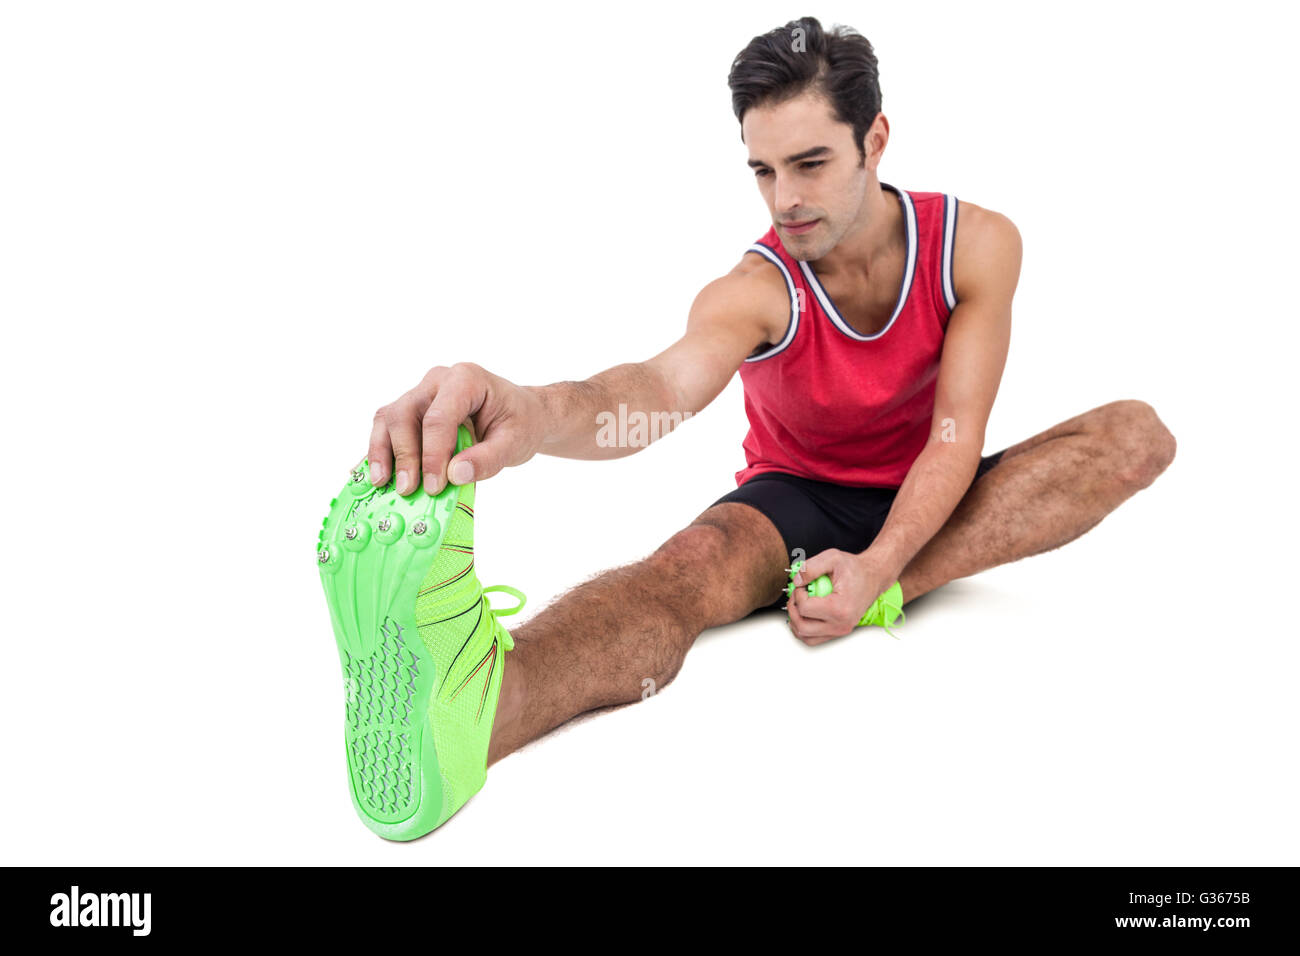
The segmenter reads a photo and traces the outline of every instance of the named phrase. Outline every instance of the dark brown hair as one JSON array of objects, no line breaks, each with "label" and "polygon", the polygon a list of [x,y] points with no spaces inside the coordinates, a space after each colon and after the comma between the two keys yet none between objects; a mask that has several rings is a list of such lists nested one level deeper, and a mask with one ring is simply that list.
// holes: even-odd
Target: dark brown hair
[{"label": "dark brown hair", "polygon": [[751,107],[779,104],[814,89],[829,102],[837,119],[851,126],[861,159],[865,159],[864,137],[881,108],[877,59],[869,41],[850,27],[835,25],[828,33],[816,18],[804,17],[753,38],[734,60],[728,78],[734,112],[739,123]]}]

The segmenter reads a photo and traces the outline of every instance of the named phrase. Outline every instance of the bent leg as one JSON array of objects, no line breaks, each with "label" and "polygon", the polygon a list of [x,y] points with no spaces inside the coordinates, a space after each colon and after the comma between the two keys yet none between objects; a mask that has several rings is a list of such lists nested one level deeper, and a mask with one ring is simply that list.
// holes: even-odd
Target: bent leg
[{"label": "bent leg", "polygon": [[771,521],[760,512],[742,503],[724,502],[712,506],[643,560],[604,572],[570,590],[519,627],[510,629],[516,645],[508,658],[489,751],[490,764],[585,711],[640,699],[647,685],[661,690],[677,673],[689,648],[702,630],[734,621],[775,600],[786,581],[784,541]]},{"label": "bent leg", "polygon": [[1060,547],[1091,529],[1129,497],[1152,483],[1173,460],[1177,442],[1148,403],[1129,400],[1110,403],[1082,414],[1007,449],[999,462],[974,483],[947,522],[908,564],[899,580],[907,602],[948,582],[1005,563]]}]

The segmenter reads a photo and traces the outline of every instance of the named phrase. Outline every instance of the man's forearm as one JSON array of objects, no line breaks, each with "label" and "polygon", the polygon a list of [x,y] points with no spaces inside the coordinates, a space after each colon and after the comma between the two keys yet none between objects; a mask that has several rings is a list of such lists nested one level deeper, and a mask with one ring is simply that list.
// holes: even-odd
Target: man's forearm
[{"label": "man's forearm", "polygon": [[931,441],[914,463],[898,492],[882,530],[862,555],[882,568],[890,580],[898,579],[906,565],[939,530],[948,519],[970,486],[979,464],[980,456],[979,446]]},{"label": "man's forearm", "polygon": [[555,456],[589,460],[612,459],[630,455],[671,430],[685,417],[674,408],[675,397],[668,383],[660,373],[642,363],[626,363],[601,372],[584,381],[566,381],[544,386],[524,386],[539,396],[545,410],[546,433],[539,453]]}]

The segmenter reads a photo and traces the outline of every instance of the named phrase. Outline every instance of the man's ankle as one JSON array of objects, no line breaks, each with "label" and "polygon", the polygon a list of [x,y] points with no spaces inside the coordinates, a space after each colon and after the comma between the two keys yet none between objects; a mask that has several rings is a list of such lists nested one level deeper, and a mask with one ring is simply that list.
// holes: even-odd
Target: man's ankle
[{"label": "man's ankle", "polygon": [[522,658],[517,644],[515,649],[504,656],[505,666],[489,745],[488,758],[489,765],[512,752],[518,745],[514,742],[517,738],[516,729],[523,712],[526,693],[526,683]]}]

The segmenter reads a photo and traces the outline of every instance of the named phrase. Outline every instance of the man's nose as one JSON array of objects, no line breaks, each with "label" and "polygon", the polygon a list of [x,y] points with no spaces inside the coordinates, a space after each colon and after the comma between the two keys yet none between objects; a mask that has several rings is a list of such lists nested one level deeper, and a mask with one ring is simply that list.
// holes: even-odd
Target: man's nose
[{"label": "man's nose", "polygon": [[794,183],[789,180],[783,181],[778,178],[775,189],[775,206],[781,219],[791,219],[790,214],[799,209],[802,203],[800,195]]}]

